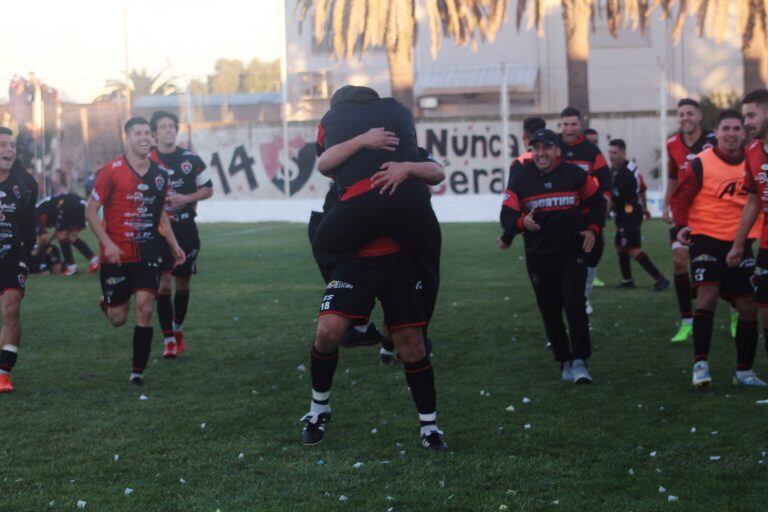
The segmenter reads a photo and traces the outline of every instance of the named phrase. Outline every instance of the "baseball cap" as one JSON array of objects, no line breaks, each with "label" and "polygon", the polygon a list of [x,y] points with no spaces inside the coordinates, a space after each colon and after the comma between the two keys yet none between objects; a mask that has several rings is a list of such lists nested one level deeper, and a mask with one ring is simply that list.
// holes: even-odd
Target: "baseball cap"
[{"label": "baseball cap", "polygon": [[552,130],[546,129],[542,129],[537,131],[531,139],[529,143],[533,144],[537,142],[542,142],[550,146],[557,145],[557,136]]}]

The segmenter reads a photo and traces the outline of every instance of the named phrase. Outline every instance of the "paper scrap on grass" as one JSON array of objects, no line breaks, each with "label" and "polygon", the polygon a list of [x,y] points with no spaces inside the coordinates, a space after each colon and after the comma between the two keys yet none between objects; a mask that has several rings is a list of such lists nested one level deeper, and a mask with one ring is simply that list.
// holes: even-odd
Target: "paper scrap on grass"
[{"label": "paper scrap on grass", "polygon": [[338,498],[340,499],[338,500],[343,502],[348,500],[348,497],[344,495],[342,495]]},{"label": "paper scrap on grass", "polygon": [[634,476],[635,474],[635,473],[634,469],[630,468],[628,472],[628,473],[630,476]]},{"label": "paper scrap on grass", "polygon": [[378,429],[377,428],[373,428],[371,431],[371,434],[376,434],[378,433]]},{"label": "paper scrap on grass", "polygon": [[721,456],[717,455],[712,455],[714,456],[710,456],[709,459],[711,461],[719,461],[721,458]]},{"label": "paper scrap on grass", "polygon": [[504,511],[508,510],[508,506],[507,506],[503,504],[501,505],[500,505],[498,510],[500,511]]},{"label": "paper scrap on grass", "polygon": [[531,399],[526,396],[527,397],[523,397],[522,402],[523,404],[527,404],[531,402]]},{"label": "paper scrap on grass", "polygon": [[300,372],[306,372],[307,369],[305,365],[304,364],[300,364],[296,369]]},{"label": "paper scrap on grass", "polygon": [[691,426],[690,433],[696,433],[697,430],[695,426],[693,426],[692,428]]},{"label": "paper scrap on grass", "polygon": [[357,462],[351,466],[355,469],[358,469],[364,466],[364,463],[362,462]]},{"label": "paper scrap on grass", "polygon": [[674,495],[669,495],[668,498],[668,502],[676,502],[678,501],[678,497]]},{"label": "paper scrap on grass", "polygon": [[76,503],[77,508],[80,509],[85,509],[87,502],[82,500],[78,500]]},{"label": "paper scrap on grass", "polygon": [[506,408],[507,413],[508,412],[515,412],[515,407],[512,405],[511,405]]},{"label": "paper scrap on grass", "polygon": [[659,486],[658,491],[661,494],[663,494],[667,492],[667,489],[663,486]]},{"label": "paper scrap on grass", "polygon": [[127,488],[124,490],[124,494],[127,496],[133,493],[134,490],[131,488]]},{"label": "paper scrap on grass", "polygon": [[114,462],[118,462],[120,460],[120,456],[118,454],[114,454],[113,459]]},{"label": "paper scrap on grass", "polygon": [[757,399],[756,404],[761,405],[768,405],[768,399],[763,399],[765,400],[758,400]]},{"label": "paper scrap on grass", "polygon": [[524,425],[524,430],[531,430],[532,428],[532,424],[528,423]]},{"label": "paper scrap on grass", "polygon": [[242,460],[243,459],[245,458],[245,454],[241,452],[241,453],[238,454],[238,459]]},{"label": "paper scrap on grass", "polygon": [[180,478],[180,480],[179,480],[181,484],[185,484],[187,483],[185,479],[184,478]]},{"label": "paper scrap on grass", "polygon": [[139,400],[144,401],[148,400],[148,396],[143,394],[142,393],[139,397]]},{"label": "paper scrap on grass", "polygon": [[653,451],[649,453],[650,457],[656,457],[657,453],[657,451]]}]

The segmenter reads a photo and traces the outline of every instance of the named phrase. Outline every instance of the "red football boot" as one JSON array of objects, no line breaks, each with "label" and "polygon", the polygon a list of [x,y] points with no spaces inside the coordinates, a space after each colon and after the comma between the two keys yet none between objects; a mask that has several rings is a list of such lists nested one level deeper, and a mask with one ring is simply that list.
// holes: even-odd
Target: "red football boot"
[{"label": "red football boot", "polygon": [[183,331],[175,331],[174,336],[176,340],[176,349],[178,354],[184,353],[186,349],[186,345],[183,333]]},{"label": "red football boot", "polygon": [[175,341],[169,341],[165,346],[163,353],[163,357],[167,359],[176,358],[178,352],[177,349],[177,345]]},{"label": "red football boot", "polygon": [[14,392],[14,388],[9,375],[10,374],[4,373],[0,375],[0,393]]}]

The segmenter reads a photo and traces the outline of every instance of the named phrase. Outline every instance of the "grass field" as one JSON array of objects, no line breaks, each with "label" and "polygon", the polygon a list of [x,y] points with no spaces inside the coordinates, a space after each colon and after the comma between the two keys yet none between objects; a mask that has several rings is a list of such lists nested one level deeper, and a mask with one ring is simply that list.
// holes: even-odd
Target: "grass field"
[{"label": "grass field", "polygon": [[[650,280],[636,264],[633,268],[640,290],[620,290],[615,252],[607,250],[599,273],[608,286],[594,291],[592,387],[561,383],[546,342],[522,261],[520,239],[505,253],[495,248],[495,224],[444,225],[443,287],[432,330],[440,419],[451,453],[428,453],[419,446],[415,412],[400,366],[382,368],[373,349],[343,350],[332,394],[334,417],[323,444],[308,449],[301,444],[299,419],[309,405],[308,355],[323,285],[309,253],[304,226],[280,224],[202,226],[203,250],[187,322],[188,354],[176,361],[162,360],[157,326],[145,401],[128,386],[132,329],[110,327],[96,305],[100,291],[96,275],[32,277],[23,307],[24,335],[14,380],[18,392],[0,397],[0,511],[77,510],[76,501],[84,500],[88,511],[390,510],[741,511],[768,509],[768,406],[755,404],[768,392],[730,386],[736,351],[727,333],[727,307],[721,303],[711,357],[714,385],[707,393],[690,388],[691,346],[670,346],[676,320],[675,292],[652,293]],[[667,272],[671,266],[662,223],[651,221],[645,229],[647,253]],[[768,378],[768,366],[761,339],[756,371]]]}]

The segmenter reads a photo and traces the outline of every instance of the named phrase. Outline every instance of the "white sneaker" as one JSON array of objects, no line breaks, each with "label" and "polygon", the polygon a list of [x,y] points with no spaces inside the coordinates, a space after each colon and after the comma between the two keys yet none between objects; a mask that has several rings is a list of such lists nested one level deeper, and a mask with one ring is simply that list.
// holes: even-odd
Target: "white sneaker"
[{"label": "white sneaker", "polygon": [[695,363],[693,367],[692,378],[692,385],[696,387],[705,387],[711,384],[712,380],[710,374],[708,362],[703,360]]},{"label": "white sneaker", "polygon": [[747,371],[736,371],[732,380],[733,385],[748,386],[761,387],[765,387],[767,384],[759,378],[757,376],[753,370]]},{"label": "white sneaker", "polygon": [[588,370],[587,365],[585,361],[581,359],[574,359],[571,364],[572,376],[573,382],[577,384],[589,384],[592,382],[592,378]]},{"label": "white sneaker", "polygon": [[571,362],[565,362],[561,364],[562,377],[562,381],[569,382],[573,382],[574,379],[572,369]]},{"label": "white sneaker", "polygon": [[588,300],[586,302],[586,313],[587,315],[591,315],[593,312],[593,308]]}]

